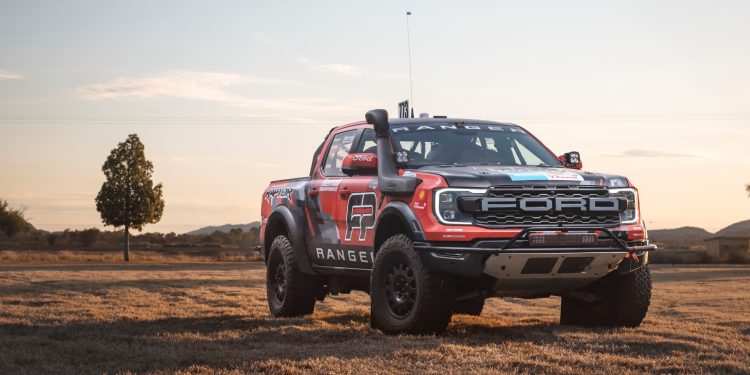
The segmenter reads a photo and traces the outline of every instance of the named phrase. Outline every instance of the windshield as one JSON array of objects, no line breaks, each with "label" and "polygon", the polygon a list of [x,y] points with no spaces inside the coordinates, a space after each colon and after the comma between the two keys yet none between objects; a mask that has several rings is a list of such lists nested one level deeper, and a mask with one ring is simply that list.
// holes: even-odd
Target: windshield
[{"label": "windshield", "polygon": [[405,126],[397,125],[391,127],[391,135],[394,147],[397,152],[406,152],[408,156],[407,168],[417,168],[425,166],[448,165],[489,165],[512,166],[562,166],[559,160],[553,155],[538,141],[519,127],[495,124],[447,123],[432,123],[412,124]]}]

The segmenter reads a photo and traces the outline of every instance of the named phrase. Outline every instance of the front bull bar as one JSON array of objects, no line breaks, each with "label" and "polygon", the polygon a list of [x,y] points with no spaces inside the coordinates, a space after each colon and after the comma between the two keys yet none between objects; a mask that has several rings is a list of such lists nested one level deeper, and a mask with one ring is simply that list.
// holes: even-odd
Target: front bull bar
[{"label": "front bull bar", "polygon": [[[498,248],[466,247],[437,245],[426,242],[414,242],[414,250],[434,252],[494,254],[521,252],[534,252],[545,253],[566,252],[572,250],[579,252],[610,252],[618,250],[631,254],[654,251],[658,249],[657,245],[653,244],[645,245],[635,245],[631,246],[621,239],[616,236],[612,231],[605,227],[589,226],[561,227],[557,226],[539,226],[525,228],[512,238],[504,245]],[[569,232],[573,231],[586,232],[600,232],[599,235],[604,234],[610,240],[614,246],[574,247],[518,247],[517,245],[523,241],[526,241],[530,232],[553,231]]]}]

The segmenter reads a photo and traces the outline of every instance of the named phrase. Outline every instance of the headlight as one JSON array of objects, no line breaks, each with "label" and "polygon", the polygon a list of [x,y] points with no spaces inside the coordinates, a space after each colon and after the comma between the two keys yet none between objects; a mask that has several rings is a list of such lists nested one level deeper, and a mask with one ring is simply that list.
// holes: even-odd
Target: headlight
[{"label": "headlight", "polygon": [[446,189],[440,189],[435,192],[433,207],[435,215],[440,222],[444,224],[463,225],[471,225],[473,217],[471,213],[462,212],[459,207],[459,198],[467,196],[483,196],[487,193],[485,189],[462,189],[448,188]]},{"label": "headlight", "polygon": [[638,194],[636,190],[631,188],[627,188],[623,189],[614,189],[610,190],[611,195],[615,195],[624,196],[627,200],[627,205],[626,210],[620,213],[620,219],[622,224],[633,224],[639,222],[639,217],[638,206],[639,208]]}]

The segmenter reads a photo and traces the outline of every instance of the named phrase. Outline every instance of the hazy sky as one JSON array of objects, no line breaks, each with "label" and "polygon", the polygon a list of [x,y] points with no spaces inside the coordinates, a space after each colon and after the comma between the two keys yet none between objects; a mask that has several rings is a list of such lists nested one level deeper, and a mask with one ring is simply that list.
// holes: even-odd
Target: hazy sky
[{"label": "hazy sky", "polygon": [[210,224],[243,223],[259,219],[260,195],[269,180],[307,174],[312,153],[331,126],[362,119],[366,110],[384,106],[395,115],[397,102],[409,96],[405,11],[409,9],[413,60],[414,102],[417,112],[515,122],[529,129],[558,154],[573,150],[581,151],[585,169],[627,175],[640,189],[643,214],[652,229],[695,224],[713,231],[750,216],[750,201],[742,186],[750,180],[750,1],[568,1],[408,2],[130,1],[0,1],[0,196],[16,206],[25,206],[34,226],[49,230],[102,226],[93,200],[104,178],[100,169],[109,151],[130,134],[138,132],[155,167],[155,181],[164,183],[166,207],[161,223],[145,227],[147,231],[185,231]]}]

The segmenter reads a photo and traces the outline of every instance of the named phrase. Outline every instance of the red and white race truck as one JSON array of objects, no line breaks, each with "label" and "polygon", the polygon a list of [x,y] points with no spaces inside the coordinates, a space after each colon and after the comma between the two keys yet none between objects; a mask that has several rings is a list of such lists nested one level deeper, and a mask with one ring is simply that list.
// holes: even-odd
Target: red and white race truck
[{"label": "red and white race truck", "polygon": [[270,312],[275,316],[297,316],[312,313],[316,302],[331,294],[361,290],[371,294],[371,324],[387,333],[427,333],[444,331],[454,313],[480,314],[486,298],[510,296],[524,298],[561,296],[561,324],[639,326],[646,314],[652,293],[647,253],[657,248],[649,243],[641,217],[637,190],[626,177],[581,171],[581,159],[576,151],[557,157],[527,130],[515,124],[463,119],[439,118],[388,119],[386,110],[371,110],[365,120],[333,128],[313,156],[309,176],[272,182],[262,195],[261,251],[267,265],[267,293]]}]

